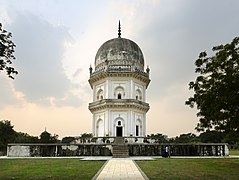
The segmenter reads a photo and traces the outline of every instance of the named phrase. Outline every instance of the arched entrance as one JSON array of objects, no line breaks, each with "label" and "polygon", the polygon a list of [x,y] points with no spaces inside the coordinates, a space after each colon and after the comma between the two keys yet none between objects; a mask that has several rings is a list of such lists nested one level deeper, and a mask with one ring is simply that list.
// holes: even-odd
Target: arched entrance
[{"label": "arched entrance", "polygon": [[117,119],[116,122],[116,136],[118,137],[122,137],[123,135],[123,129],[122,120],[121,119]]},{"label": "arched entrance", "polygon": [[136,124],[135,135],[137,136],[141,136],[142,134],[142,123],[140,119],[138,119],[136,120]]}]

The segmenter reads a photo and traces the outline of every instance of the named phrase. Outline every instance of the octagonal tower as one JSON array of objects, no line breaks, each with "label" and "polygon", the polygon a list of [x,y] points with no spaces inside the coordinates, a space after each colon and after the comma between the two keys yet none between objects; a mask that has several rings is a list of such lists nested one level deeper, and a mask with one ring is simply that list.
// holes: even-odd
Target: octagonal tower
[{"label": "octagonal tower", "polygon": [[121,136],[126,137],[130,136],[137,137],[144,137],[146,133],[146,114],[150,107],[148,103],[146,103],[146,90],[150,82],[149,75],[149,67],[144,72],[144,59],[143,54],[139,46],[134,42],[128,39],[121,38],[120,22],[119,27],[118,37],[107,41],[99,48],[95,58],[95,69],[93,73],[93,67],[90,67],[90,76],[89,83],[93,91],[93,102],[89,104],[89,109],[93,115],[92,132],[95,137],[110,137]]}]

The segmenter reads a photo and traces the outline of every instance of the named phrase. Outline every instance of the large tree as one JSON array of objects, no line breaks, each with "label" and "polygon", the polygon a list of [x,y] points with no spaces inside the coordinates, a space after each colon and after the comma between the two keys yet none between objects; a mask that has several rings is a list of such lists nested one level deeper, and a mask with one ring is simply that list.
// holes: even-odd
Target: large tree
[{"label": "large tree", "polygon": [[0,120],[0,151],[4,152],[5,154],[6,152],[8,142],[9,143],[13,143],[16,137],[16,133],[13,128],[13,126],[12,126],[10,121],[6,120],[2,120],[1,122]]},{"label": "large tree", "polygon": [[17,74],[18,72],[11,66],[12,62],[15,58],[14,54],[13,56],[15,45],[11,39],[12,35],[10,32],[8,32],[2,28],[2,24],[0,22],[0,71],[5,71],[10,78],[14,79],[13,74]]},{"label": "large tree", "polygon": [[196,106],[198,110],[197,116],[199,117],[199,122],[195,129],[199,131],[203,131],[207,130],[214,129],[218,131],[224,132],[228,135],[236,138],[235,141],[238,141],[239,133],[239,37],[237,37],[232,40],[232,42],[224,45],[215,46],[212,50],[214,55],[208,56],[206,52],[201,52],[198,58],[195,63],[195,72],[199,74],[195,81],[189,83],[189,89],[194,91],[194,95],[186,101],[186,105],[192,107]]}]

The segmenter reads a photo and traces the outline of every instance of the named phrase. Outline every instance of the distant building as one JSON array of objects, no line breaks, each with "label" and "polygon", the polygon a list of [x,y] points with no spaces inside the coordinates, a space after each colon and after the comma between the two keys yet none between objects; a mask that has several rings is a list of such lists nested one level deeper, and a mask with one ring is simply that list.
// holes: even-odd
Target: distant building
[{"label": "distant building", "polygon": [[128,39],[121,38],[120,22],[119,24],[118,37],[107,41],[100,47],[95,57],[95,67],[94,72],[92,67],[90,67],[90,76],[89,83],[93,91],[93,102],[89,104],[89,109],[93,115],[92,132],[95,137],[112,137],[119,136],[126,137],[130,136],[137,137],[142,137],[146,135],[146,114],[150,107],[148,103],[146,103],[146,90],[150,82],[149,75],[150,68],[147,68],[144,72],[144,59],[143,54],[139,46],[134,42]]}]

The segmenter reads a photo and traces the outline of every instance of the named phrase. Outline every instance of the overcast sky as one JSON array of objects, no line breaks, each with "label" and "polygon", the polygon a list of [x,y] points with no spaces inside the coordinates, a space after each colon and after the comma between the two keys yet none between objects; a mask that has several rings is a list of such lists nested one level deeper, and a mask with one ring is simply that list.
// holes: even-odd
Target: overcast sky
[{"label": "overcast sky", "polygon": [[86,1],[80,0],[21,0],[0,0],[0,21],[5,29],[13,33],[13,40],[17,47],[15,52],[16,60],[13,64],[19,73],[14,80],[9,79],[4,73],[0,71],[0,120],[11,120],[15,130],[27,133],[31,135],[39,135],[44,129],[53,134],[57,134],[61,137],[68,136],[77,136],[85,132],[91,132],[92,122],[92,117],[87,104],[92,101],[92,91],[88,83],[90,63],[94,68],[94,59],[97,51],[104,42],[117,36],[117,25],[120,18],[122,27],[122,37],[130,39],[137,43],[143,52],[146,65],[149,65],[151,82],[147,90],[147,100],[151,108],[147,114],[147,134],[156,133],[162,133],[172,137],[188,132],[196,133],[194,129],[198,121],[196,114],[196,109],[192,109],[185,105],[185,101],[193,92],[188,91],[188,83],[195,79],[194,63],[201,51],[206,51],[210,53],[213,46],[229,42],[235,37],[239,35],[239,0],[233,0],[121,0],[90,0]]}]

